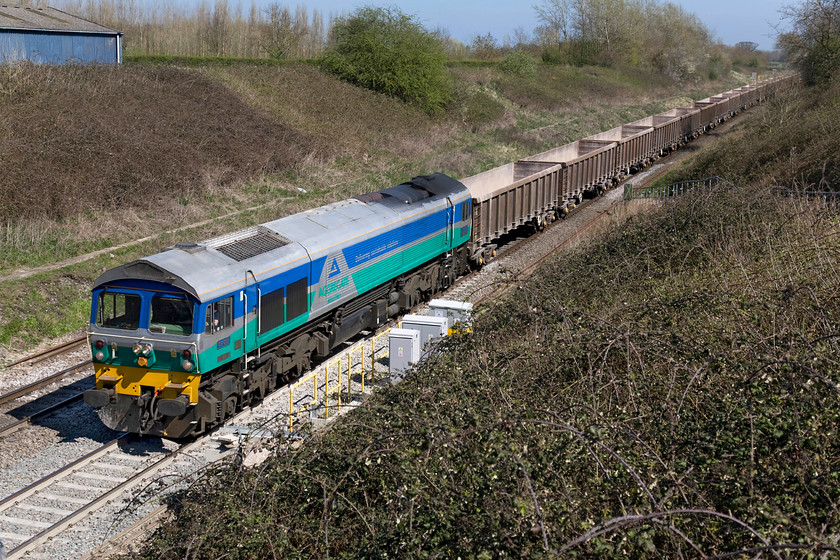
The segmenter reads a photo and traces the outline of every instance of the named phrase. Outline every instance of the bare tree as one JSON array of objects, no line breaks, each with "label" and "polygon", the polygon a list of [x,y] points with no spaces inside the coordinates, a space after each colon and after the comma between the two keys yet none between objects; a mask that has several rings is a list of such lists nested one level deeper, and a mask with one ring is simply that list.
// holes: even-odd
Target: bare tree
[{"label": "bare tree", "polygon": [[556,45],[568,41],[570,37],[570,32],[571,22],[574,16],[573,10],[569,0],[544,0],[543,4],[533,6],[537,14],[538,19],[542,24],[536,30],[538,36],[542,38],[544,44],[552,44]]},{"label": "bare tree", "polygon": [[670,2],[663,3],[658,0],[546,0],[540,5],[534,6],[541,24],[536,30],[543,46],[560,47],[570,61],[577,63],[608,63],[622,62],[636,65],[650,64],[669,74],[679,76],[705,56],[710,40],[708,31],[697,18]]},{"label": "bare tree", "polygon": [[825,83],[832,80],[840,68],[840,0],[807,0],[799,4],[785,6],[781,11],[783,18],[791,23],[791,31],[780,35],[777,41],[777,46],[784,50],[789,60],[799,68],[805,82],[811,84]]},{"label": "bare tree", "polygon": [[204,0],[198,6],[199,16],[199,43],[202,47],[202,54],[217,56],[225,56],[228,52],[228,45],[230,38],[230,12],[227,0],[216,0],[212,10]]},{"label": "bare tree", "polygon": [[758,48],[758,44],[754,42],[750,41],[742,41],[735,44],[735,47],[750,52],[755,52]]},{"label": "bare tree", "polygon": [[498,54],[498,49],[496,40],[490,32],[485,35],[479,35],[474,38],[471,46],[473,57],[481,59],[488,59],[492,58]]},{"label": "bare tree", "polygon": [[263,32],[263,47],[272,58],[284,59],[289,58],[298,51],[303,36],[299,30],[300,26],[296,22],[288,7],[273,3],[265,10],[268,20]]}]

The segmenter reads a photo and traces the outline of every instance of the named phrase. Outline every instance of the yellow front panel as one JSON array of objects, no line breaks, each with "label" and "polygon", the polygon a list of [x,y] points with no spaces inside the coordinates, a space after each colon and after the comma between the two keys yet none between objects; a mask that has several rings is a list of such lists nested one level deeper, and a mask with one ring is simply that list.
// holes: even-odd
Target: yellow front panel
[{"label": "yellow front panel", "polygon": [[[118,394],[137,396],[141,395],[141,386],[154,388],[158,393],[158,398],[172,399],[182,394],[189,397],[191,403],[197,403],[200,379],[200,375],[183,372],[169,372],[137,367],[119,366],[99,363],[95,364],[96,388],[114,387]],[[167,387],[167,385],[184,385],[180,388],[176,387]],[[112,380],[116,378],[116,385]]]}]

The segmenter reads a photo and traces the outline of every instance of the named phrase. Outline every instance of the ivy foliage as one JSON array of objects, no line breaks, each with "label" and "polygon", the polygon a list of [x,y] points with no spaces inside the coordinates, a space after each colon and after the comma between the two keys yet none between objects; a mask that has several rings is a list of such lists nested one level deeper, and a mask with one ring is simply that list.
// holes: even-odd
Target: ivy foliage
[{"label": "ivy foliage", "polygon": [[417,104],[430,113],[441,111],[451,99],[451,86],[446,66],[447,58],[441,42],[435,36],[424,29],[414,16],[406,15],[396,7],[361,7],[350,15],[335,22],[330,31],[329,46],[319,62],[324,69],[353,84],[409,102]]}]

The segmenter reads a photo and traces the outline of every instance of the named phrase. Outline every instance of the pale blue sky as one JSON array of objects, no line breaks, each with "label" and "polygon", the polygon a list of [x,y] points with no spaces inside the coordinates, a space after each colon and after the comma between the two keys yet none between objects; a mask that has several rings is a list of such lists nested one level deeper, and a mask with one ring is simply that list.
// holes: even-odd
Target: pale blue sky
[{"label": "pale blue sky", "polygon": [[[349,13],[361,6],[398,6],[404,13],[416,15],[426,28],[432,30],[440,27],[447,30],[450,36],[468,45],[478,35],[490,33],[500,42],[506,35],[512,37],[516,28],[522,28],[531,35],[538,22],[533,6],[543,0],[522,1],[516,0],[321,0],[314,1],[280,0],[257,0],[258,5],[268,5],[274,2],[293,7],[299,3],[310,9],[319,9],[324,15]],[[772,27],[780,22],[779,8],[784,5],[797,4],[798,0],[670,0],[690,12],[695,13],[712,32],[714,36],[731,45],[740,41],[754,41],[766,50],[774,48],[776,33]]]}]

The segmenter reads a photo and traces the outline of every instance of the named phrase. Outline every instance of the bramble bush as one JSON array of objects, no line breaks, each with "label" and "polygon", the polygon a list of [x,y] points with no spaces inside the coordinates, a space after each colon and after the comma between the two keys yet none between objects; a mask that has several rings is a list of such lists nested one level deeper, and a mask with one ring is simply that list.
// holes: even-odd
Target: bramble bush
[{"label": "bramble bush", "polygon": [[181,498],[179,517],[159,530],[145,558],[433,558],[444,557],[481,558],[828,558],[840,552],[836,538],[840,531],[840,351],[836,209],[815,201],[777,197],[771,188],[759,185],[686,195],[609,233],[603,242],[557,258],[476,319],[471,334],[453,338],[399,385],[383,389],[325,431],[250,471],[232,464],[214,471]]}]

